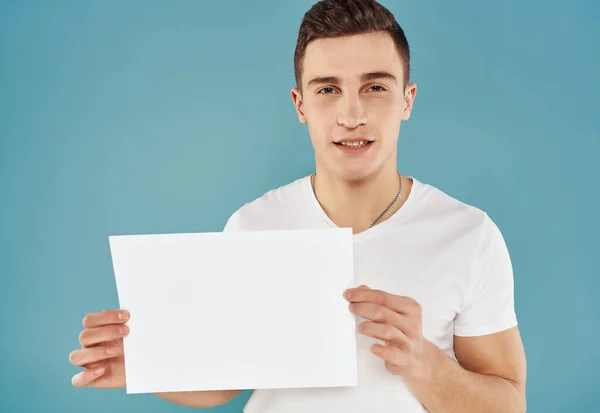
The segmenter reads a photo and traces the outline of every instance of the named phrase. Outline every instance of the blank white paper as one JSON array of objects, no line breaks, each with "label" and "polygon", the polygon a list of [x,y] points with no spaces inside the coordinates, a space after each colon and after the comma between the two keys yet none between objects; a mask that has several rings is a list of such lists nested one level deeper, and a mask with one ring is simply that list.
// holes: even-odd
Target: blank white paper
[{"label": "blank white paper", "polygon": [[351,229],[306,230],[140,235],[122,235],[109,237],[120,308],[130,311],[130,333],[124,340],[127,393],[143,393],[203,390],[326,387],[353,386],[357,385],[356,340],[356,320],[342,294],[345,289],[354,286],[353,267],[353,245]]}]

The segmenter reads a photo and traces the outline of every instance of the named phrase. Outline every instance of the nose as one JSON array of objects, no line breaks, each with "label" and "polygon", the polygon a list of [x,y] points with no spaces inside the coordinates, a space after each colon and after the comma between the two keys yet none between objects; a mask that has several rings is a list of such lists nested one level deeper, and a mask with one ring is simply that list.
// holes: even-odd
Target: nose
[{"label": "nose", "polygon": [[338,108],[338,117],[337,121],[340,126],[344,126],[348,128],[355,128],[361,125],[365,125],[367,121],[366,113],[361,102],[360,98],[357,93],[347,93],[339,99]]}]

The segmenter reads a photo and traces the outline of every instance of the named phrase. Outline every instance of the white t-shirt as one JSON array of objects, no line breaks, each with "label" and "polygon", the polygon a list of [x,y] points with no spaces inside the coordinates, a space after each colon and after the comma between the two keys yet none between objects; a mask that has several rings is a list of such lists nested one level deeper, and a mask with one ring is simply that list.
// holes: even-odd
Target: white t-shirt
[{"label": "white t-shirt", "polygon": [[[406,202],[393,216],[372,228],[354,236],[355,282],[394,294],[412,297],[421,304],[423,311],[423,336],[455,360],[452,336],[479,336],[501,331],[518,325],[514,308],[512,266],[503,237],[488,215],[447,195],[436,188],[412,178],[412,190]],[[245,406],[244,413],[366,413],[420,413],[426,410],[401,379],[385,370],[384,362],[370,352],[371,345],[379,341],[357,333],[358,385],[354,387],[255,390]],[[335,227],[313,195],[309,175],[269,192],[240,208],[228,220],[225,231],[308,229]]]}]

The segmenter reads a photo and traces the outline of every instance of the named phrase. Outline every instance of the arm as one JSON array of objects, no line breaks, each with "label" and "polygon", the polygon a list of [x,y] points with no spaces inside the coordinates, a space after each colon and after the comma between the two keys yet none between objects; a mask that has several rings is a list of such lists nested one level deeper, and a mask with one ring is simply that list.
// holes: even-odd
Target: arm
[{"label": "arm", "polygon": [[429,341],[423,341],[423,356],[419,368],[415,369],[415,373],[405,376],[405,380],[414,393],[431,413],[449,412],[524,413],[526,409],[525,384],[526,380],[526,365],[525,356],[518,328],[515,327],[505,331],[480,337],[455,337],[455,352],[458,363],[450,358]]},{"label": "arm", "polygon": [[445,412],[483,412],[522,413],[526,411],[525,383],[526,379],[526,365],[525,354],[517,323],[514,305],[514,284],[512,266],[508,250],[501,233],[495,224],[486,216],[481,234],[478,254],[481,258],[481,266],[467,293],[464,307],[454,321],[454,352],[457,362],[450,358],[429,342],[423,341],[421,374],[415,376],[407,375],[407,381],[415,393],[432,413]]},{"label": "arm", "polygon": [[[155,395],[172,403],[197,408],[206,408],[218,406],[225,404],[240,394],[242,390],[224,390],[220,391],[200,391],[178,392],[155,393]],[[232,232],[241,231],[240,220],[240,211],[238,210],[230,216],[225,225],[222,232]]]},{"label": "arm", "polygon": [[351,302],[350,309],[354,314],[373,321],[362,322],[358,331],[368,336],[382,340],[384,344],[374,344],[372,350],[374,354],[385,361],[387,370],[391,373],[402,376],[415,395],[431,413],[524,413],[526,409],[525,392],[526,363],[523,345],[516,322],[513,293],[514,286],[511,261],[503,238],[497,227],[486,217],[481,234],[478,254],[481,258],[480,271],[473,272],[474,278],[465,292],[464,306],[454,320],[454,351],[457,362],[448,357],[438,348],[422,336],[422,307],[413,299],[362,286],[347,291],[346,298]]},{"label": "arm", "polygon": [[[85,369],[72,377],[72,383],[75,387],[114,388],[126,388],[125,365],[123,351],[123,337],[129,334],[129,328],[124,324],[130,319],[127,311],[112,310],[92,313],[85,315],[83,322],[84,329],[79,336],[81,348],[70,352],[69,359],[71,363]],[[155,395],[173,403],[192,407],[203,408],[212,407],[224,404],[239,394],[242,390],[227,390],[225,391],[206,391],[155,393]]]},{"label": "arm", "polygon": [[[177,392],[155,393],[156,396],[175,404],[198,408],[206,408],[218,406],[225,404],[237,396],[242,390],[224,390],[222,391],[199,391]],[[239,219],[239,212],[235,212],[228,220],[222,232],[232,232],[240,230]]]},{"label": "arm", "polygon": [[201,391],[179,392],[155,393],[155,395],[172,403],[190,407],[201,408],[208,408],[222,405],[228,402],[239,394],[242,390],[224,390],[222,391]]},{"label": "arm", "polygon": [[382,340],[383,344],[374,344],[371,349],[374,355],[383,360],[388,371],[392,374],[401,376],[424,406],[432,413],[524,413],[526,409],[525,396],[525,357],[523,347],[517,327],[513,327],[497,333],[467,337],[455,337],[455,353],[458,363],[449,358],[436,346],[422,337],[422,309],[414,299],[395,295],[361,286],[347,291],[345,296],[350,302],[350,310],[356,315],[370,320],[359,324],[359,333]]}]

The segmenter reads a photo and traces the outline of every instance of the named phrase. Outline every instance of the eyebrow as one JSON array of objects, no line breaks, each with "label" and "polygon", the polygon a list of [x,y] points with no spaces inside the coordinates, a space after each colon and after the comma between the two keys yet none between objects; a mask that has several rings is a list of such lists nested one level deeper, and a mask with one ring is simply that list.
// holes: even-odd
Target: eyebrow
[{"label": "eyebrow", "polygon": [[[361,82],[363,82],[378,79],[389,79],[394,81],[398,81],[395,76],[388,72],[382,71],[375,72],[365,73],[359,76]],[[332,84],[337,85],[341,84],[341,80],[337,77],[333,76],[328,76],[324,77],[317,77],[313,78],[308,82],[308,86],[319,84]]]}]

